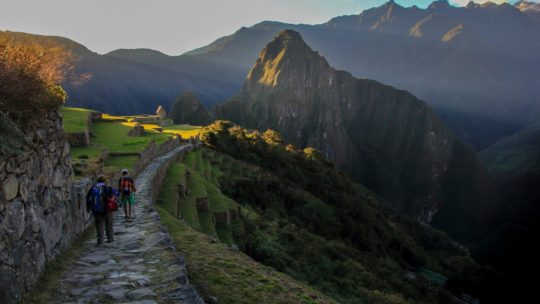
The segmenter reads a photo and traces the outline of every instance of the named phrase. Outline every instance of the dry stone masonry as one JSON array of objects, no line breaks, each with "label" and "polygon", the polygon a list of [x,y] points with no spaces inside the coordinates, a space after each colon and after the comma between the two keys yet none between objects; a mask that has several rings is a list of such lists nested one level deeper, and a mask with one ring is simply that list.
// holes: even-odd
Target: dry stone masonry
[{"label": "dry stone masonry", "polygon": [[67,247],[85,228],[85,223],[88,218],[85,205],[85,195],[90,185],[90,180],[83,180],[78,183],[72,183],[71,162],[68,144],[64,135],[61,118],[59,112],[53,112],[40,122],[36,121],[22,131],[10,124],[6,117],[0,118],[7,129],[2,129],[2,143],[11,142],[10,146],[5,145],[0,154],[0,303],[15,303],[19,301],[22,293],[28,290],[36,281],[45,268],[46,263],[55,258],[61,250]]},{"label": "dry stone masonry", "polygon": [[85,130],[78,132],[69,132],[65,133],[68,142],[71,147],[86,147],[90,145],[90,128],[92,124],[92,121],[98,118],[101,119],[101,113],[89,112],[86,123]]},{"label": "dry stone masonry", "polygon": [[132,129],[128,132],[128,136],[137,137],[139,137],[143,135],[144,133],[144,128],[140,123],[136,123]]}]

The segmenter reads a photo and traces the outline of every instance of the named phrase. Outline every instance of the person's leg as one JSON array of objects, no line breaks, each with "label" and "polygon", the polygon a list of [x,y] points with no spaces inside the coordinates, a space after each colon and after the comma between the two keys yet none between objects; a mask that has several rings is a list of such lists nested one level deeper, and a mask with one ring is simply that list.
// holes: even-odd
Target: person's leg
[{"label": "person's leg", "polygon": [[122,202],[125,216],[126,221],[129,217],[128,210],[128,203],[124,195],[122,193],[120,198],[121,200],[121,204]]},{"label": "person's leg", "polygon": [[135,218],[135,195],[136,194],[132,193],[130,195],[131,212],[132,213],[131,216],[132,219]]},{"label": "person's leg", "polygon": [[105,226],[108,242],[112,242],[114,240],[113,235],[113,224],[114,212],[108,212],[105,216]]},{"label": "person's leg", "polygon": [[126,204],[128,205],[128,219],[131,220],[132,220],[132,207],[133,207],[130,203]]},{"label": "person's leg", "polygon": [[103,243],[104,235],[104,216],[101,214],[96,214],[94,215],[97,234],[97,245],[101,245]]}]

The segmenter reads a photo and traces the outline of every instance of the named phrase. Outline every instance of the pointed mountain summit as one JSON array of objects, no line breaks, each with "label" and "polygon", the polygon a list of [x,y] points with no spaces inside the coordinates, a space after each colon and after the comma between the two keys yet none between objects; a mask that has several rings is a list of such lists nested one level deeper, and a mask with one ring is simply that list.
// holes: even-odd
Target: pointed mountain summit
[{"label": "pointed mountain summit", "polygon": [[471,148],[459,141],[450,133],[430,107],[409,93],[371,80],[357,79],[347,72],[333,69],[324,58],[310,48],[296,31],[287,30],[279,33],[263,50],[248,75],[241,92],[235,97],[217,109],[217,117],[262,130],[269,128],[279,131],[286,141],[301,147],[313,146],[320,150],[339,167],[383,197],[388,204],[420,220],[433,223],[459,239],[473,236],[474,232],[466,231],[481,215],[485,192],[489,187],[486,173]]},{"label": "pointed mountain summit", "polygon": [[453,7],[449,4],[448,0],[437,0],[433,2],[428,6],[428,9],[446,9],[451,8]]}]

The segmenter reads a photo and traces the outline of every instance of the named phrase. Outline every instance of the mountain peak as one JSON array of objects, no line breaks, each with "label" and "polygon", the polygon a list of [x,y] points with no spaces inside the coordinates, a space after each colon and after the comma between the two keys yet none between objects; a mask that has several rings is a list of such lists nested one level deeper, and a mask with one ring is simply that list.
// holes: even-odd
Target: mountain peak
[{"label": "mountain peak", "polygon": [[448,1],[449,0],[434,0],[428,7],[428,9],[442,9],[451,8],[451,6]]},{"label": "mountain peak", "polygon": [[261,60],[266,61],[271,60],[275,61],[283,57],[286,52],[289,56],[293,52],[300,52],[304,54],[307,52],[311,51],[310,47],[306,44],[301,35],[296,31],[287,29],[278,33],[272,41],[268,43],[261,53]]},{"label": "mountain peak", "polygon": [[289,29],[285,29],[287,30],[284,30],[279,33],[278,34],[275,39],[279,39],[288,41],[292,41],[296,40],[304,42],[303,41],[303,39],[300,34],[296,31]]},{"label": "mountain peak", "polygon": [[330,68],[325,59],[307,45],[300,34],[293,30],[288,29],[282,31],[262,50],[256,63],[250,71],[247,78],[249,82],[251,80],[260,84],[268,86],[276,86],[280,78],[284,76],[284,73],[289,74],[299,72],[302,70],[301,66],[305,63],[314,63],[309,67]]}]

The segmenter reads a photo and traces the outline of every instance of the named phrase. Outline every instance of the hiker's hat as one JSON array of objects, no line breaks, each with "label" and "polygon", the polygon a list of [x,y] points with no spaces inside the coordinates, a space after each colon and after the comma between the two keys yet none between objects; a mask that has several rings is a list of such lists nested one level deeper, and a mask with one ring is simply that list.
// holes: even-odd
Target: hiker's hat
[{"label": "hiker's hat", "polygon": [[128,172],[128,170],[126,169],[122,169],[121,172],[123,174],[127,174]]}]

